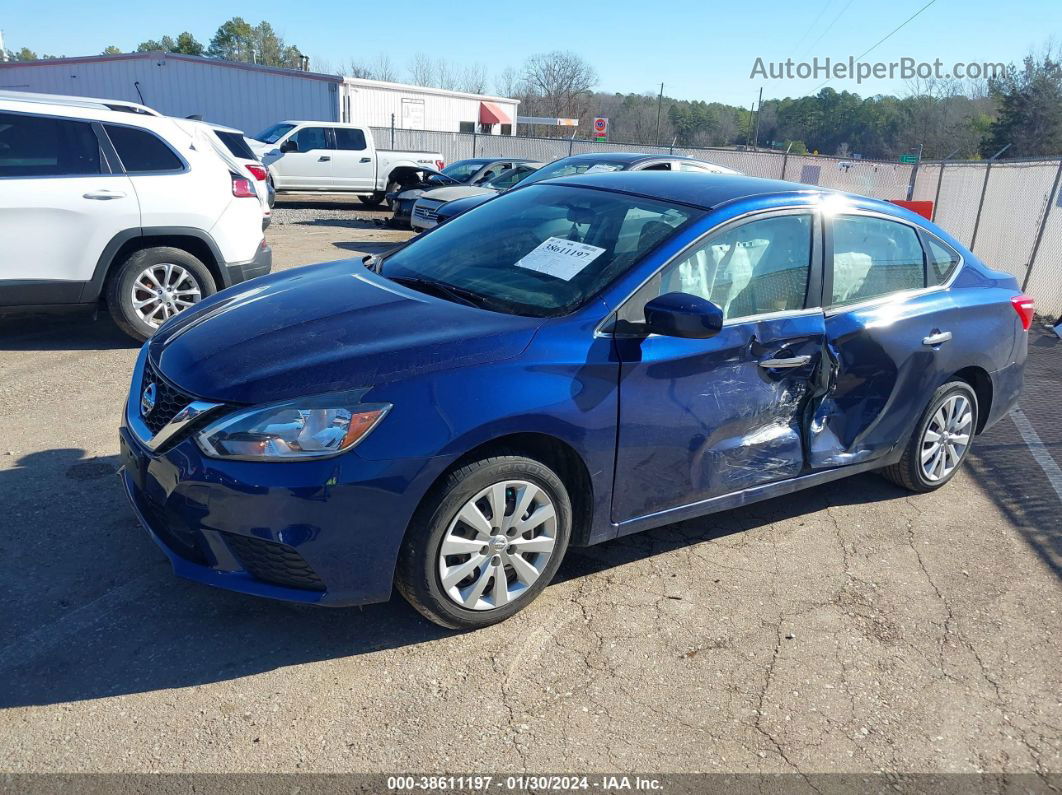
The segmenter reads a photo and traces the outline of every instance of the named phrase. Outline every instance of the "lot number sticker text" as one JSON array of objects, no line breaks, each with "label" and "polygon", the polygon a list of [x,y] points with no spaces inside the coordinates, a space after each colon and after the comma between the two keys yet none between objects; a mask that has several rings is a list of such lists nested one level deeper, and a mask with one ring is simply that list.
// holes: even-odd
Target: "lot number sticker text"
[{"label": "lot number sticker text", "polygon": [[516,266],[542,273],[568,282],[573,278],[605,251],[605,249],[556,237],[550,237],[518,261]]}]

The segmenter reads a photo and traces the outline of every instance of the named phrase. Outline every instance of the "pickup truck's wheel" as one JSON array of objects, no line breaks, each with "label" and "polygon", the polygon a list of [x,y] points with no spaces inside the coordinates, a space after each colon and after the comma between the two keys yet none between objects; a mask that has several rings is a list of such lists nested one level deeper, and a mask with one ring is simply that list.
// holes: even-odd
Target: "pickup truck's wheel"
[{"label": "pickup truck's wheel", "polygon": [[562,480],[550,469],[537,461],[518,455],[500,455],[475,461],[449,474],[442,486],[427,497],[412,521],[401,550],[395,584],[406,599],[428,619],[446,628],[474,629],[500,622],[527,606],[550,582],[561,562],[570,537],[572,517],[570,499]]},{"label": "pickup truck's wheel", "polygon": [[171,247],[155,247],[134,252],[113,272],[107,284],[106,299],[109,311],[116,324],[126,333],[139,340],[145,340],[166,320],[216,292],[214,279],[205,265],[197,258],[185,251]]},{"label": "pickup truck's wheel", "polygon": [[977,426],[979,408],[975,392],[969,384],[963,381],[952,381],[940,387],[934,394],[916,428],[900,461],[880,471],[883,475],[896,484],[916,492],[928,492],[940,488],[955,476],[969,451]]},{"label": "pickup truck's wheel", "polygon": [[384,200],[385,197],[383,193],[378,192],[368,196],[358,196],[359,200],[364,204],[371,207],[379,206]]}]

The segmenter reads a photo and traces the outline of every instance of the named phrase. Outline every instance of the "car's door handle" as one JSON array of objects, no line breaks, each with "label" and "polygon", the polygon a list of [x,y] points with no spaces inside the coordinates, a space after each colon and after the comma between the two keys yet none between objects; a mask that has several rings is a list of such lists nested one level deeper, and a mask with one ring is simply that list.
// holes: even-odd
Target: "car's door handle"
[{"label": "car's door handle", "polygon": [[319,158],[319,162],[326,162],[331,160],[330,156],[320,156]]},{"label": "car's door handle", "polygon": [[359,162],[363,164],[372,162],[370,157],[362,157]]},{"label": "car's door handle", "polygon": [[91,191],[84,194],[82,198],[94,200],[107,200],[124,198],[126,193],[118,191],[113,191],[105,189],[95,191]]},{"label": "car's door handle", "polygon": [[922,341],[923,345],[932,346],[936,346],[951,340],[952,336],[951,332],[944,331],[946,332],[937,332],[925,337]]},{"label": "car's door handle", "polygon": [[812,357],[808,354],[789,358],[776,358],[761,360],[759,366],[766,369],[780,369],[801,367],[810,363]]}]

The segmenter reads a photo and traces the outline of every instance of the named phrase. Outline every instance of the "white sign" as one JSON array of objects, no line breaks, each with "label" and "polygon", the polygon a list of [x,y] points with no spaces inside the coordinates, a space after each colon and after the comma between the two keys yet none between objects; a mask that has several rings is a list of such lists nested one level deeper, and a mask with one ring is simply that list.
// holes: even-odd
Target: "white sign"
[{"label": "white sign", "polygon": [[584,174],[590,174],[619,171],[620,166],[615,164],[602,163],[598,163],[593,165],[584,172]]},{"label": "white sign", "polygon": [[518,261],[516,266],[542,273],[568,282],[577,275],[594,260],[603,253],[605,249],[556,237],[550,237]]},{"label": "white sign", "polygon": [[401,98],[401,128],[406,129],[422,130],[424,127],[425,109],[424,100]]}]

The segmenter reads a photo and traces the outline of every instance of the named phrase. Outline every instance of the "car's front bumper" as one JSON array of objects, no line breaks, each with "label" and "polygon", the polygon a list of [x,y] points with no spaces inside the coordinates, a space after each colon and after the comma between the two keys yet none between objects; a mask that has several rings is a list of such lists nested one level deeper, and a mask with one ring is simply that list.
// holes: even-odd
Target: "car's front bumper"
[{"label": "car's front bumper", "polygon": [[435,460],[368,461],[350,453],[331,459],[285,463],[225,461],[205,457],[191,438],[184,438],[158,454],[147,449],[125,422],[120,429],[121,478],[138,519],[169,558],[176,575],[208,585],[269,598],[333,606],[353,605],[385,601],[390,597],[397,555],[408,523],[421,495],[437,474]]}]

